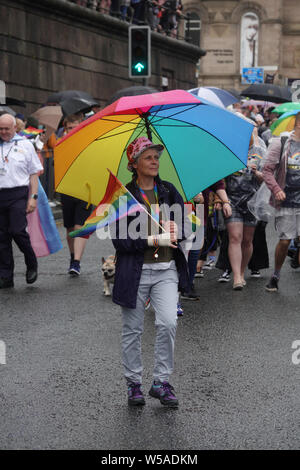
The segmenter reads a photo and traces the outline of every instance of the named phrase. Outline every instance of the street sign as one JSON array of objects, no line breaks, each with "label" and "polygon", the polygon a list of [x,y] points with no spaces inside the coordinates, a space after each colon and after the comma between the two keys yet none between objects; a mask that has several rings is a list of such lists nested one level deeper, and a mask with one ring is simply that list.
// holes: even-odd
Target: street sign
[{"label": "street sign", "polygon": [[135,78],[139,77],[144,78],[149,78],[151,75],[151,30],[149,26],[129,26],[128,54],[129,60],[129,78]]},{"label": "street sign", "polygon": [[242,71],[242,84],[265,83],[264,82],[264,69],[260,67],[252,67],[248,68],[243,68]]}]

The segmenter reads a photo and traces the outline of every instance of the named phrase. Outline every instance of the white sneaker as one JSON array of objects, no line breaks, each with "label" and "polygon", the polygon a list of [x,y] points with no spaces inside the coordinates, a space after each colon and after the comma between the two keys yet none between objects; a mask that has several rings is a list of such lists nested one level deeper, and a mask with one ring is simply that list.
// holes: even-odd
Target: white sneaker
[{"label": "white sneaker", "polygon": [[203,265],[203,269],[210,270],[215,266],[215,260],[211,259],[209,260]]},{"label": "white sneaker", "polygon": [[224,271],[222,275],[219,277],[218,282],[223,282],[221,283],[228,282],[230,281],[230,275],[227,269],[226,271]]},{"label": "white sneaker", "polygon": [[251,277],[256,278],[260,278],[261,276],[261,275],[260,271],[256,270],[252,270],[251,273]]},{"label": "white sneaker", "polygon": [[194,277],[197,278],[203,278],[204,276],[204,272],[202,268],[200,271],[195,273]]}]

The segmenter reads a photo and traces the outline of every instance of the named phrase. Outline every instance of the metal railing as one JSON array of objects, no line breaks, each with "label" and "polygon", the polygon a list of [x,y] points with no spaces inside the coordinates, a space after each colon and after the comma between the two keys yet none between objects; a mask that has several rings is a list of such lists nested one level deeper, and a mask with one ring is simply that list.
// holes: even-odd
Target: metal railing
[{"label": "metal railing", "polygon": [[[157,0],[141,0],[136,2],[129,0],[67,0],[72,3],[98,12],[104,14],[112,16],[129,23],[138,24],[142,25],[146,24],[150,26],[152,30],[167,36],[191,42],[190,33],[190,19],[189,14],[184,15],[180,10],[176,10],[176,0],[166,0],[163,4],[159,5]],[[183,21],[184,27],[180,27]]]}]

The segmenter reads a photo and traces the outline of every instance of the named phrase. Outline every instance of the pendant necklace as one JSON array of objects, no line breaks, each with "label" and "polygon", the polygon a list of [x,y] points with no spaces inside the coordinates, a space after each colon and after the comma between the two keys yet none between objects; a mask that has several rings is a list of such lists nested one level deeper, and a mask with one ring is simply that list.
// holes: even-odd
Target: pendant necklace
[{"label": "pendant necklace", "polygon": [[[149,208],[151,214],[155,221],[159,224],[159,211],[158,196],[157,185],[155,182],[154,187],[154,194],[156,203],[155,204],[155,212],[153,209],[148,197],[147,196],[143,190],[138,186],[140,192],[144,201]],[[158,239],[154,236],[154,247],[156,248],[153,255],[155,259],[158,259],[159,255],[158,254],[159,247],[158,243]]]}]

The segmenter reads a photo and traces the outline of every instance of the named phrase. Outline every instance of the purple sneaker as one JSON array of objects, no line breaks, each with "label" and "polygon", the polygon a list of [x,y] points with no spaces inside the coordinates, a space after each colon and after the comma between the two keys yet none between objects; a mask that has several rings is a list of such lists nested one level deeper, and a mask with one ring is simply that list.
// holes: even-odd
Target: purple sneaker
[{"label": "purple sneaker", "polygon": [[178,407],[178,401],[174,393],[174,388],[167,382],[162,382],[164,383],[154,381],[149,392],[149,395],[160,400],[161,404],[166,406],[173,407]]},{"label": "purple sneaker", "polygon": [[138,406],[145,405],[145,400],[143,394],[141,390],[141,384],[139,383],[128,383],[128,405],[133,406]]}]

